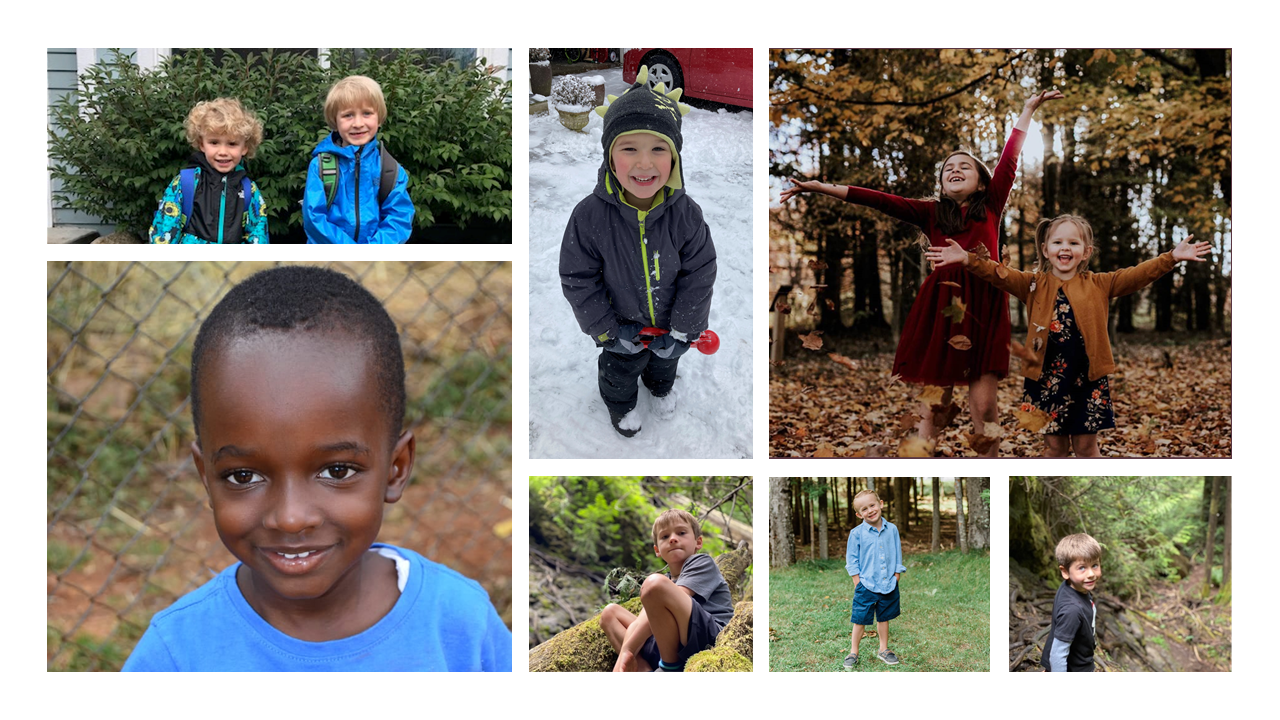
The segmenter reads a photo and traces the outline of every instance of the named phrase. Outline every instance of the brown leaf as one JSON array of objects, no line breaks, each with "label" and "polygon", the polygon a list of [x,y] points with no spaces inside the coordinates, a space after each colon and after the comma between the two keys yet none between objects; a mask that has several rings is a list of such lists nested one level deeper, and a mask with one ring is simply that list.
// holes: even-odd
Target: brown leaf
[{"label": "brown leaf", "polygon": [[948,427],[961,410],[957,403],[952,402],[947,405],[937,404],[931,405],[932,417],[932,421],[936,431],[941,432],[944,428]]},{"label": "brown leaf", "polygon": [[792,430],[792,436],[803,439],[803,438],[807,437],[808,433],[807,429],[803,427],[799,427]]},{"label": "brown leaf", "polygon": [[851,370],[857,370],[859,366],[857,362],[845,356],[835,353],[828,354],[828,356],[832,361],[845,366]]},{"label": "brown leaf", "polygon": [[818,447],[813,456],[816,458],[832,458],[835,456],[833,447],[827,443],[821,443]]},{"label": "brown leaf", "polygon": [[971,348],[972,344],[968,337],[962,335],[956,335],[949,340],[948,344],[958,350],[967,350]]},{"label": "brown leaf", "polygon": [[940,281],[939,284],[941,285],[954,287],[959,288],[963,287],[960,284],[953,281]]},{"label": "brown leaf", "polygon": [[782,314],[790,314],[791,308],[784,298],[778,298],[775,307],[776,311]]},{"label": "brown leaf", "polygon": [[799,336],[803,343],[803,348],[811,350],[820,350],[824,342],[821,337],[822,331],[814,331],[807,335],[801,335]]},{"label": "brown leaf", "polygon": [[932,457],[936,446],[935,442],[927,440],[917,435],[908,438],[899,445],[898,452],[898,457]]},{"label": "brown leaf", "polygon": [[919,432],[919,424],[922,419],[919,415],[912,411],[909,411],[902,415],[899,421],[898,436],[904,436],[914,432]]},{"label": "brown leaf", "polygon": [[813,270],[818,271],[824,270],[828,268],[828,264],[823,261],[814,259],[810,259],[808,262],[809,267]]},{"label": "brown leaf", "polygon": [[831,298],[825,298],[824,301],[826,306],[828,310],[835,311],[835,304]]},{"label": "brown leaf", "polygon": [[949,305],[941,311],[942,316],[950,319],[953,324],[959,323],[963,321],[966,311],[967,306],[957,297],[953,296]]},{"label": "brown leaf", "polygon": [[819,315],[819,306],[815,303],[810,303],[806,308],[806,313],[811,316],[815,317]]},{"label": "brown leaf", "polygon": [[969,251],[977,257],[983,259],[989,259],[991,258],[989,250],[983,243],[979,242],[971,249]]},{"label": "brown leaf", "polygon": [[980,455],[984,454],[989,451],[992,447],[998,444],[1003,434],[1003,428],[995,423],[985,423],[983,433],[970,433],[966,434],[966,438],[969,445],[974,451]]},{"label": "brown leaf", "polygon": [[892,374],[889,378],[884,388],[887,389],[897,383],[901,380],[901,376],[898,374]]},{"label": "brown leaf", "polygon": [[1035,355],[1019,342],[1015,341],[1012,341],[1008,347],[1011,353],[1015,356],[1023,360],[1035,362],[1036,358]]},{"label": "brown leaf", "polygon": [[1029,430],[1030,432],[1037,433],[1047,425],[1051,419],[1049,415],[1042,410],[1033,406],[1029,403],[1023,403],[1014,413],[1018,421],[1018,427]]},{"label": "brown leaf", "polygon": [[925,385],[917,396],[918,400],[923,403],[927,403],[931,405],[941,403],[943,395],[945,391],[944,387],[937,386]]},{"label": "brown leaf", "polygon": [[870,458],[880,458],[884,457],[884,446],[877,444],[867,448],[865,452],[865,457]]},{"label": "brown leaf", "polygon": [[1037,352],[1043,347],[1043,339],[1039,337],[1035,337],[1033,343],[1033,350]]}]

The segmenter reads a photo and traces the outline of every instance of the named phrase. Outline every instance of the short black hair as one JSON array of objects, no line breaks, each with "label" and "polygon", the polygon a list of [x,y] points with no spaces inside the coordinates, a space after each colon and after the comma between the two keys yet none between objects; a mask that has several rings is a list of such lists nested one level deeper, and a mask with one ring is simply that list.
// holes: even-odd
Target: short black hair
[{"label": "short black hair", "polygon": [[253,336],[263,332],[309,332],[344,331],[364,342],[371,357],[381,400],[390,425],[392,442],[398,437],[403,424],[406,401],[404,363],[398,330],[382,304],[365,288],[344,274],[323,268],[304,266],[285,266],[258,272],[229,291],[212,310],[197,334],[191,359],[191,405],[197,440],[201,420],[200,381],[203,363],[234,340]]}]

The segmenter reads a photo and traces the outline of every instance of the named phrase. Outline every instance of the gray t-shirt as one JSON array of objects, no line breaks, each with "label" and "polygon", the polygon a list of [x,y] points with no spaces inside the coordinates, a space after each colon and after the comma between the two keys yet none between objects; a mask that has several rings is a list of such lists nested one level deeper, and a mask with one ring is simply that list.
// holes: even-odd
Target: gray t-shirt
[{"label": "gray t-shirt", "polygon": [[729,588],[713,559],[707,553],[697,553],[686,560],[678,578],[674,579],[675,585],[686,587],[695,593],[694,598],[722,629],[732,618],[734,613],[732,600]]}]

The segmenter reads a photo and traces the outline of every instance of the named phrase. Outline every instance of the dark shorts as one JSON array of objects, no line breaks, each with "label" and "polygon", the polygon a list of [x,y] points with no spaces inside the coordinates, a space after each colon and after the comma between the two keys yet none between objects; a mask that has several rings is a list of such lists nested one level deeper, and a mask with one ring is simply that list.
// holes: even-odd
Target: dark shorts
[{"label": "dark shorts", "polygon": [[[679,648],[679,662],[683,663],[694,654],[713,646],[721,628],[698,601],[691,598],[691,611],[688,628],[688,642]],[[651,635],[645,642],[638,654],[655,670],[658,666],[661,659],[655,638]]]},{"label": "dark shorts", "polygon": [[899,592],[897,584],[889,593],[882,594],[869,590],[864,584],[859,583],[856,588],[851,611],[851,624],[866,625],[876,622],[885,622],[900,616]]}]

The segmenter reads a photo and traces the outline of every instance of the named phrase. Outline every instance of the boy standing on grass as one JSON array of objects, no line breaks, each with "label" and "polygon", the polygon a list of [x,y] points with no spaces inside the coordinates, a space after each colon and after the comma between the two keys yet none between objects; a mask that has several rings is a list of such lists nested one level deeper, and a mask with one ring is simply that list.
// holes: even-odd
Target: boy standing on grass
[{"label": "boy standing on grass", "polygon": [[206,490],[220,540],[239,561],[155,616],[125,664],[125,671],[511,671],[511,636],[479,584],[408,549],[376,543],[386,504],[398,502],[411,476],[415,454],[414,434],[403,428],[406,397],[403,357],[397,327],[376,297],[347,276],[321,268],[290,266],[259,272],[231,290],[214,308],[196,335],[191,362],[191,406],[196,437],[191,455]]},{"label": "boy standing on grass", "polygon": [[1089,535],[1081,533],[1067,536],[1060,540],[1055,551],[1056,558],[1063,581],[1055,596],[1051,626],[1041,658],[1041,664],[1046,670],[1054,672],[1092,672],[1094,668],[1096,606],[1091,593],[1101,576],[1100,560],[1102,551],[1099,543]]},{"label": "boy standing on grass", "polygon": [[858,493],[854,499],[855,512],[864,522],[852,528],[847,542],[846,567],[855,584],[855,593],[852,603],[851,620],[853,624],[851,650],[842,663],[845,670],[851,669],[859,662],[858,649],[866,625],[876,620],[879,640],[878,658],[890,666],[900,663],[898,657],[888,649],[888,621],[900,616],[900,608],[898,584],[899,575],[907,569],[903,566],[899,532],[895,525],[882,517],[882,504],[876,493],[868,490]]},{"label": "boy standing on grass", "polygon": [[734,611],[729,587],[710,555],[700,552],[703,540],[697,520],[685,510],[673,509],[660,514],[653,526],[654,550],[668,565],[669,573],[648,575],[641,588],[642,611],[638,617],[616,603],[608,605],[601,614],[600,623],[610,643],[619,654],[613,672],[643,671],[681,672],[689,657],[714,645],[719,632],[732,619]]}]

